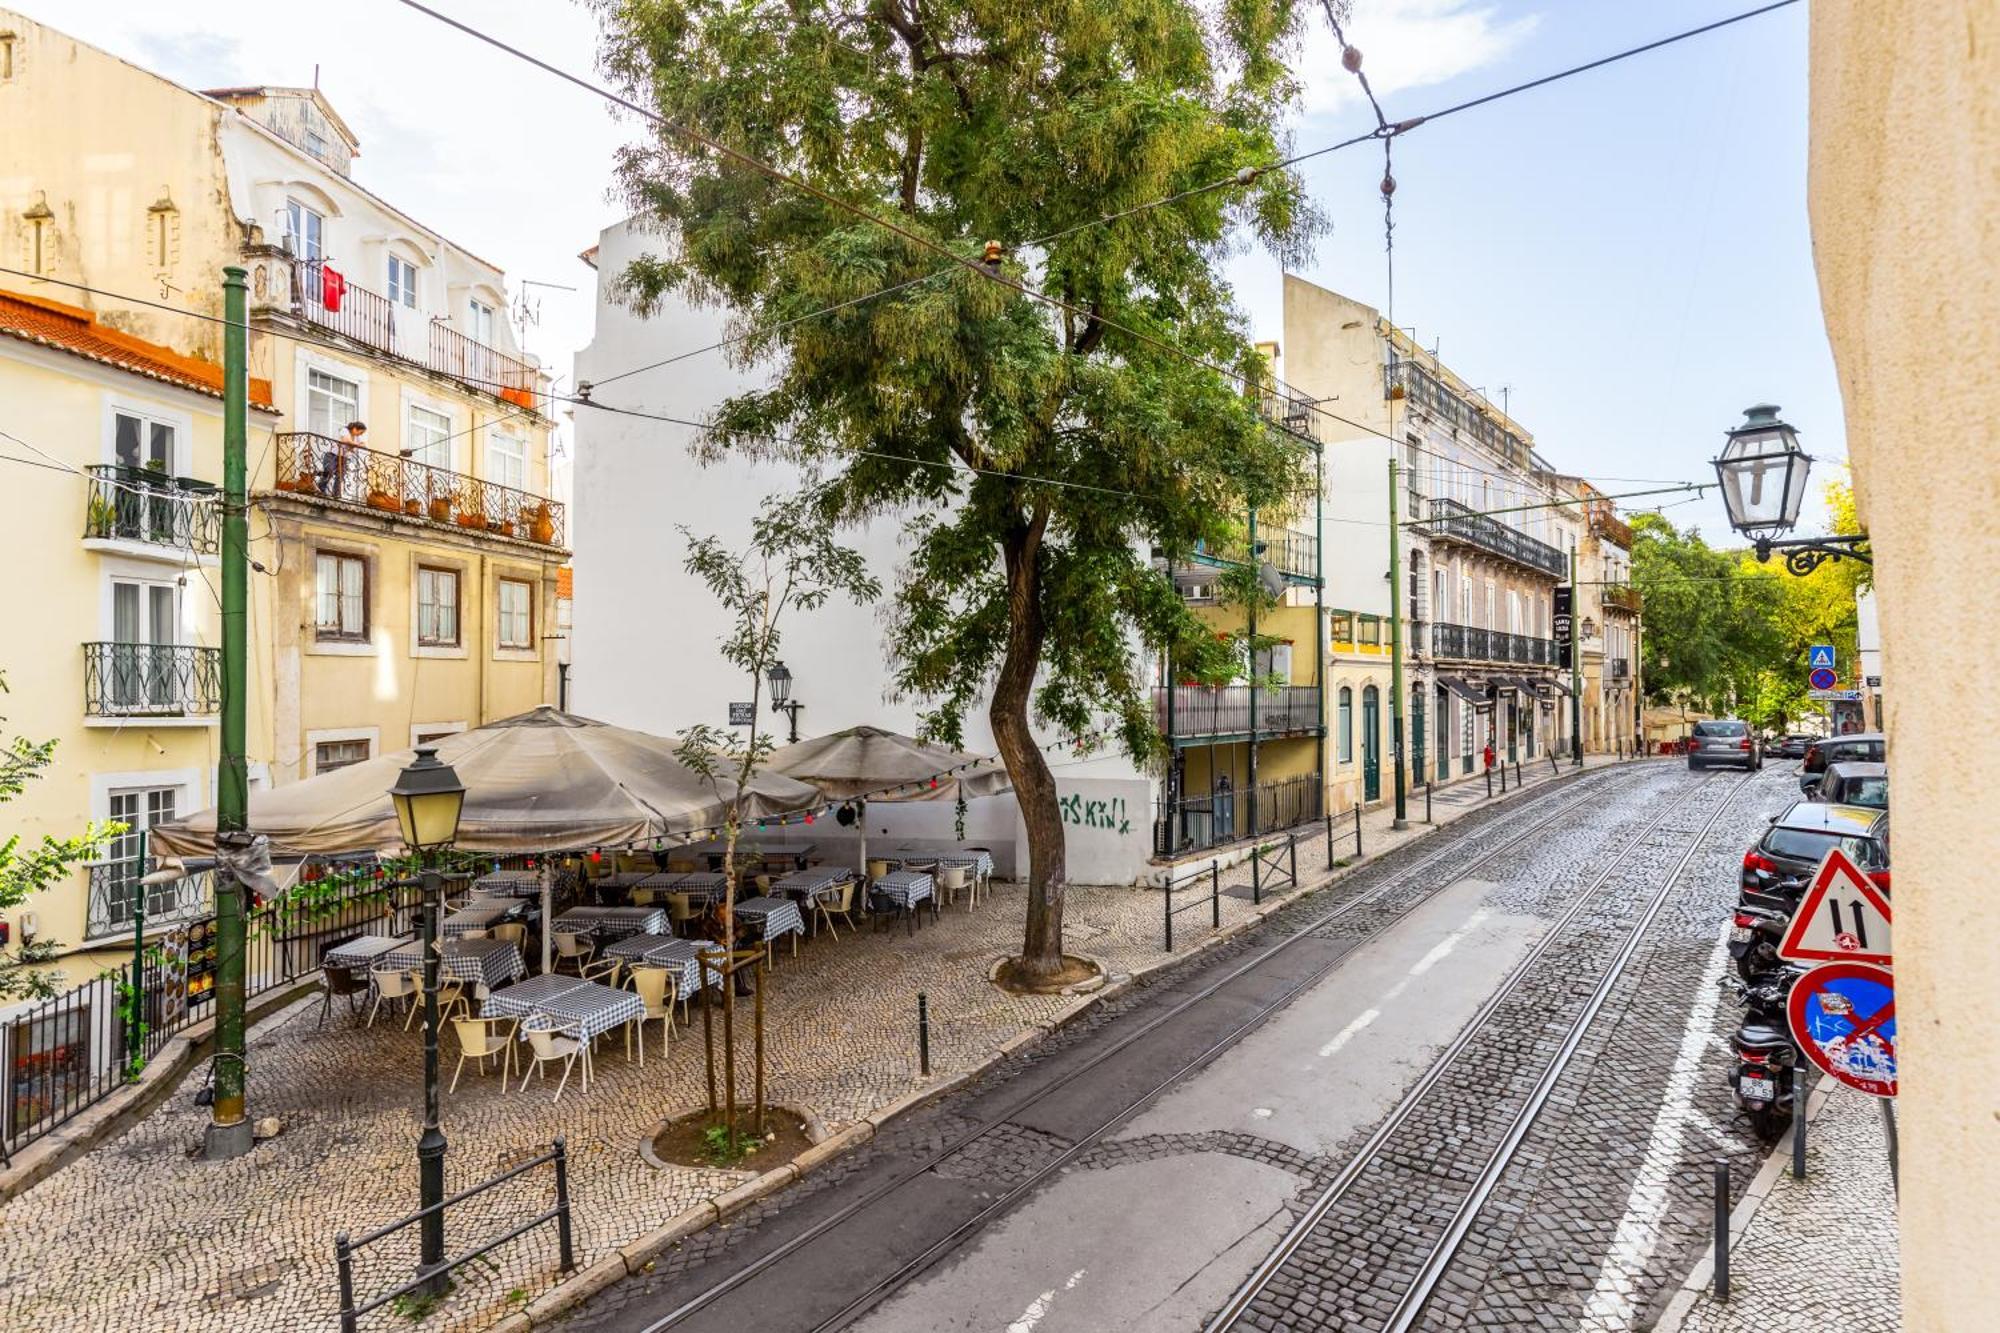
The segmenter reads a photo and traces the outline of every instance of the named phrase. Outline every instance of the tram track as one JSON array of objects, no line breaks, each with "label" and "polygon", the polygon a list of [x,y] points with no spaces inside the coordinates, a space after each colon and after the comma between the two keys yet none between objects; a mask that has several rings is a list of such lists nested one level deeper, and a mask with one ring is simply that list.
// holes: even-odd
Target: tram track
[{"label": "tram track", "polygon": [[[1326,929],[1373,908],[1386,909],[1366,939],[1409,915],[1457,880],[1469,865],[1486,862],[1525,843],[1589,805],[1625,791],[1638,769],[1586,775],[1573,785],[1587,788],[1573,794],[1572,783],[1508,809],[1513,816],[1529,815],[1533,822],[1518,828],[1512,819],[1483,825],[1406,865],[1388,868],[1381,878],[1302,924],[1086,1058],[1071,1069],[983,1119],[891,1179],[880,1184],[686,1299],[644,1327],[641,1333],[659,1333],[688,1324],[695,1316],[960,1154],[1168,1024],[1222,993],[1231,983],[1254,974],[1302,942],[1322,937]],[[845,1327],[908,1284],[1166,1092],[1243,1039],[1346,961],[1351,946],[1256,1007],[1247,1017],[1145,1088],[1118,1112],[895,1269],[874,1280],[831,1315],[812,1325],[814,1333]],[[1454,861],[1462,863],[1404,900],[1394,895]],[[1627,841],[1637,843],[1658,820]]]},{"label": "tram track", "polygon": [[[1295,1264],[1332,1215],[1395,1150],[1399,1133],[1431,1105],[1433,1094],[1541,964],[1569,937],[1571,930],[1598,901],[1602,890],[1616,879],[1628,855],[1715,780],[1709,778],[1657,813],[1633,840],[1597,872],[1515,968],[1388,1113],[1204,1327],[1204,1333],[1222,1333],[1257,1322],[1249,1317]],[[1447,1214],[1437,1237],[1422,1247],[1410,1279],[1400,1285],[1385,1321],[1378,1325],[1383,1333],[1409,1333],[1421,1323],[1427,1306],[1483,1208],[1488,1203],[1581,1044],[1683,875],[1736,797],[1753,779],[1747,774],[1727,790],[1699,826],[1685,837],[1679,852],[1651,892],[1518,1107],[1502,1124],[1496,1144],[1461,1197],[1436,1210]],[[1435,1189],[1444,1190],[1454,1174],[1440,1171],[1431,1176]],[[1342,1317],[1341,1329],[1363,1327]]]}]

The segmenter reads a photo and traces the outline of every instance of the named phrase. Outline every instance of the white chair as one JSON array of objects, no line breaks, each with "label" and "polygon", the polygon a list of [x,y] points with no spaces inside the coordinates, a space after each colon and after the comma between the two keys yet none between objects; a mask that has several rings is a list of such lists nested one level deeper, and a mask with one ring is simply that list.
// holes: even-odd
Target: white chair
[{"label": "white chair", "polygon": [[526,1091],[529,1076],[541,1079],[543,1064],[558,1061],[563,1062],[563,1073],[553,1100],[558,1103],[573,1068],[580,1058],[582,1063],[582,1086],[587,1093],[590,1084],[591,1064],[589,1044],[571,1031],[550,1026],[527,1026],[520,1031],[530,1046],[528,1073],[524,1073],[521,1090]]},{"label": "white chair", "polygon": [[[948,904],[954,903],[959,891],[967,888],[969,880],[969,871],[963,865],[943,868],[937,872],[936,877],[938,891]],[[968,911],[972,905],[972,895],[968,892]]]},{"label": "white chair", "polygon": [[833,923],[833,917],[837,915],[843,918],[852,930],[857,928],[851,914],[857,886],[854,880],[850,879],[821,892],[812,898],[812,910],[834,939],[838,941],[838,935]]},{"label": "white chair", "polygon": [[[409,1002],[413,1001],[419,990],[417,974],[407,969],[377,968],[371,970],[370,977],[375,990],[375,998],[371,1006],[366,1026],[371,1027],[384,1000],[400,999]],[[415,1003],[408,1003],[410,1014],[415,1012]],[[404,1028],[408,1029],[409,1020],[407,1016]]]},{"label": "white chair", "polygon": [[595,941],[590,936],[574,932],[556,931],[553,936],[553,946],[555,958],[555,969],[560,971],[564,962],[574,962],[579,976],[595,951]]},{"label": "white chair", "polygon": [[673,1009],[676,998],[672,971],[663,967],[639,966],[631,969],[630,976],[634,990],[647,1010],[639,1023],[639,1062],[643,1067],[644,1049],[644,1022],[654,1019],[662,1021],[662,1057],[670,1053],[670,1039],[674,1024]]},{"label": "white chair", "polygon": [[496,1054],[503,1056],[503,1088],[510,1082],[514,1063],[514,1049],[518,1020],[514,1018],[480,1018],[460,1017],[452,1021],[461,1046],[461,1054],[449,1091],[454,1093],[465,1063],[469,1060],[476,1061],[482,1075],[486,1072],[485,1060]]}]

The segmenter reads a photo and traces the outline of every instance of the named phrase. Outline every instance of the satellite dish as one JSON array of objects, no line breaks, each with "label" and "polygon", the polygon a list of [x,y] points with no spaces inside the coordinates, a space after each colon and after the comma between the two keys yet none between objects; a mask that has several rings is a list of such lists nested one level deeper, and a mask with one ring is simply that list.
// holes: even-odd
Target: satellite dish
[{"label": "satellite dish", "polygon": [[1281,596],[1285,587],[1284,578],[1271,562],[1260,562],[1258,572],[1259,582],[1267,594],[1274,598]]}]

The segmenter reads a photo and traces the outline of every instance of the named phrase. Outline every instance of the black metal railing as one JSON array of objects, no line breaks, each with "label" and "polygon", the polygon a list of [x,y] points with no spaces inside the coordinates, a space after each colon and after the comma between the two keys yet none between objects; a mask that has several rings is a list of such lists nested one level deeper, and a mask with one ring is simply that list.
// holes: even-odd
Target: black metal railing
[{"label": "black metal railing", "polygon": [[[1285,526],[1259,524],[1257,531],[1258,561],[1270,563],[1281,575],[1310,582],[1318,577],[1318,541],[1312,534]],[[1187,564],[1214,567],[1236,564],[1249,564],[1251,556],[1247,536],[1217,544],[1198,544]]]},{"label": "black metal railing", "polygon": [[1316,772],[1240,790],[1225,790],[1155,802],[1154,839],[1155,855],[1170,857],[1206,850],[1252,836],[1263,836],[1320,819],[1323,806],[1323,786]]},{"label": "black metal railing", "polygon": [[[396,306],[388,298],[354,282],[319,260],[295,259],[291,261],[293,280],[293,314],[317,326],[389,355],[401,355],[397,339]],[[329,285],[338,284],[338,300],[330,300]]]},{"label": "black metal railing", "polygon": [[1631,526],[1611,512],[1607,503],[1592,505],[1589,517],[1589,527],[1592,534],[1629,552],[1632,547],[1634,538]]},{"label": "black metal railing", "polygon": [[210,647],[110,642],[85,643],[85,704],[87,716],[203,716],[218,713],[221,702],[220,649]]},{"label": "black metal railing", "polygon": [[1267,422],[1292,434],[1309,440],[1313,438],[1311,430],[1314,402],[1309,396],[1281,382],[1273,381],[1257,394],[1258,409]]},{"label": "black metal railing", "polygon": [[1323,725],[1320,708],[1320,691],[1318,686],[1238,686],[1210,687],[1185,685],[1172,687],[1170,711],[1169,687],[1154,687],[1155,725],[1171,739],[1247,736],[1251,731],[1251,702],[1254,687],[1257,736],[1271,736],[1318,730]]},{"label": "black metal railing", "polygon": [[[209,1017],[217,962],[215,916],[206,912],[176,920],[165,934],[149,931],[142,956],[103,972],[71,990],[16,1010],[0,1027],[0,1070],[5,1070],[6,1102],[0,1121],[0,1146],[13,1153],[122,1087],[180,1031]],[[320,880],[248,913],[245,950],[246,999],[284,988],[316,972],[326,950],[364,933],[409,934],[422,893],[414,887],[377,879],[372,869]]]},{"label": "black metal railing", "polygon": [[1638,614],[1643,608],[1643,598],[1637,589],[1627,584],[1617,584],[1604,586],[1601,596],[1602,604],[1608,609],[1624,611],[1633,614]]},{"label": "black metal railing", "polygon": [[[1176,875],[1170,875],[1162,886],[1163,918],[1163,949],[1170,954],[1174,951],[1174,918],[1180,913],[1203,906],[1205,902],[1209,909],[1212,930],[1220,930],[1220,907],[1219,862],[1212,861],[1205,867],[1195,867]],[[1178,894],[1192,894],[1193,900],[1176,905],[1174,899]]]},{"label": "black metal railing", "polygon": [[1567,576],[1568,558],[1556,547],[1525,534],[1487,515],[1479,513],[1455,501],[1440,497],[1429,500],[1428,520],[1418,529],[1434,538],[1461,542],[1558,578]]},{"label": "black metal railing", "polygon": [[213,902],[212,874],[190,875],[172,882],[149,885],[140,882],[155,865],[148,857],[133,857],[89,864],[85,936],[92,941],[130,931],[142,898],[147,923],[164,924],[204,914]]},{"label": "black metal railing", "polygon": [[1436,623],[1431,626],[1431,652],[1437,658],[1535,665],[1554,665],[1558,658],[1557,644],[1552,640],[1449,623]]},{"label": "black metal railing", "polygon": [[1607,677],[1614,680],[1625,680],[1631,677],[1631,667],[1630,658],[1620,658],[1606,659],[1605,669]]},{"label": "black metal railing", "polygon": [[535,406],[533,395],[537,386],[537,372],[525,363],[461,333],[442,320],[433,318],[430,327],[425,367],[528,407]]},{"label": "black metal railing", "polygon": [[1447,426],[1469,436],[1518,466],[1527,467],[1530,461],[1530,447],[1522,437],[1503,426],[1487,406],[1472,403],[1446,385],[1443,380],[1416,361],[1400,359],[1384,366],[1385,397],[1403,399],[1435,416]]},{"label": "black metal railing", "polygon": [[215,554],[219,548],[220,521],[219,490],[212,484],[184,478],[172,478],[156,470],[122,465],[91,465],[85,470],[89,473],[85,538],[132,541],[200,554]]},{"label": "black metal railing", "polygon": [[307,432],[278,434],[276,484],[280,491],[368,507],[441,526],[488,532],[559,547],[566,543],[566,507],[560,502],[457,472]]}]

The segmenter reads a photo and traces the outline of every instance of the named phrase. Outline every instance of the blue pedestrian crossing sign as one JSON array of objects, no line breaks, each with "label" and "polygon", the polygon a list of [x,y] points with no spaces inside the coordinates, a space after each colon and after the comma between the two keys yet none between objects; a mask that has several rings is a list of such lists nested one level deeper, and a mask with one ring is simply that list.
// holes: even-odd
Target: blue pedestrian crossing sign
[{"label": "blue pedestrian crossing sign", "polygon": [[1829,644],[1815,644],[1809,648],[1809,670],[1825,669],[1831,670],[1836,667],[1836,656],[1834,647]]}]

